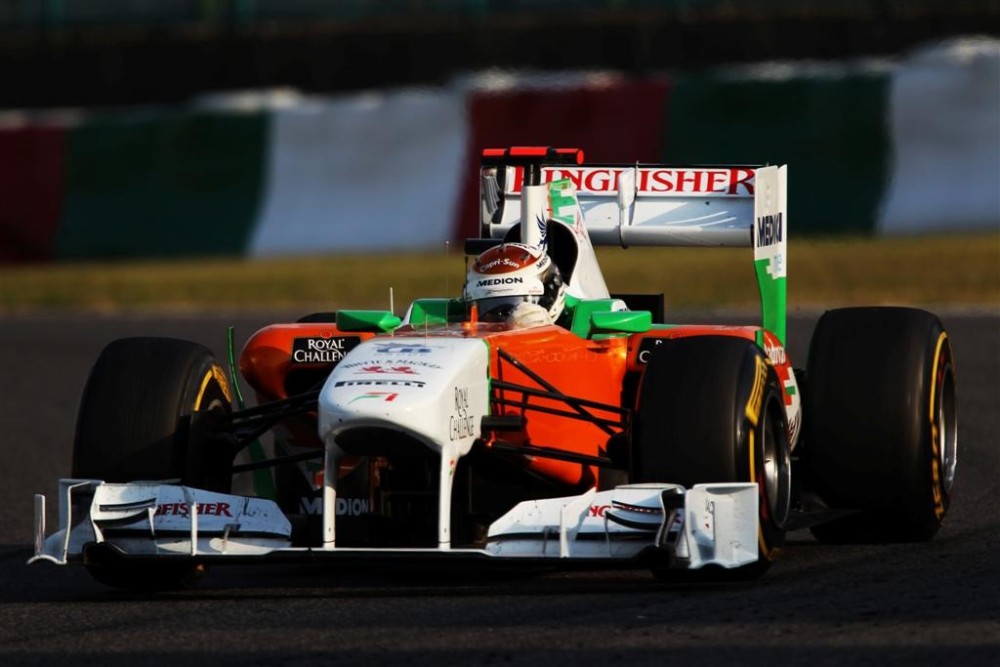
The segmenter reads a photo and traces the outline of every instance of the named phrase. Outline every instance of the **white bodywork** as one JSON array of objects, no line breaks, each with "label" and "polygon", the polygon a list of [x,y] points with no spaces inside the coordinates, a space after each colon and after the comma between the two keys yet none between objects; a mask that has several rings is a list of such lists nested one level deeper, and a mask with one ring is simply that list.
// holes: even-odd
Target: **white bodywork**
[{"label": "white bodywork", "polygon": [[338,435],[350,429],[376,427],[405,433],[440,455],[440,473],[438,543],[446,548],[450,543],[451,484],[458,459],[468,453],[479,436],[482,417],[488,414],[489,374],[488,348],[481,339],[429,336],[377,338],[359,344],[334,369],[324,385],[319,398],[319,434],[326,446],[324,484],[324,542],[329,549],[335,547],[336,470],[343,453],[337,442]]},{"label": "white bodywork", "polygon": [[[679,485],[659,484],[625,485],[610,491],[591,491],[574,498],[560,498],[523,502],[490,526],[487,551],[494,556],[519,557],[602,558],[630,558],[653,545],[668,549],[678,565],[693,569],[714,565],[731,568],[757,561],[757,507],[758,490],[756,484],[703,484],[686,491]],[[683,497],[683,505],[673,508],[663,499],[675,495]],[[646,542],[630,539],[644,531],[653,535]]]},{"label": "white bodywork", "polygon": [[[673,484],[630,485],[603,492],[590,491],[579,496],[522,502],[491,525],[485,549],[453,549],[449,554],[502,559],[570,559],[599,561],[636,559],[649,550],[662,552],[669,567],[697,570],[709,565],[732,569],[757,561],[757,485],[751,483],[698,485],[688,490]],[[290,547],[290,524],[272,501],[156,483],[109,484],[100,481],[67,479],[60,482],[60,529],[52,535],[45,536],[45,496],[36,495],[35,554],[28,562],[47,561],[62,565],[82,561],[84,546],[90,543],[105,544],[128,556],[224,561],[227,557],[245,559],[281,553],[313,560],[325,555],[378,553],[384,550]],[[442,553],[432,549],[396,549],[396,553]],[[684,502],[667,502],[670,497]]]},{"label": "white bodywork", "polygon": [[[750,246],[757,180],[761,172],[777,171],[778,167],[724,167],[624,166],[548,166],[542,169],[542,179],[547,183],[567,178],[573,184],[587,230],[595,245],[642,246],[683,246],[687,245]],[[483,223],[492,238],[501,238],[522,219],[534,219],[522,215],[523,197],[531,198],[530,187],[523,188],[519,185],[521,168],[510,166],[504,176],[505,186],[501,201],[497,198],[498,186],[484,184],[483,191],[490,194],[483,203]],[[497,176],[486,168],[483,175],[484,182]],[[493,216],[499,207],[501,215],[497,221]]]},{"label": "white bodywork", "polygon": [[[454,333],[435,334],[433,329],[421,334],[377,336],[354,347],[331,372],[320,394],[318,428],[325,446],[322,546],[292,548],[290,523],[273,501],[194,489],[162,482],[104,483],[98,480],[62,480],[60,487],[60,529],[46,537],[44,496],[36,496],[35,554],[30,561],[81,562],[87,545],[104,543],[127,556],[220,560],[292,553],[311,559],[351,553],[431,553],[517,560],[538,559],[635,561],[650,550],[665,556],[669,567],[691,569],[713,566],[736,568],[758,560],[758,486],[753,483],[700,484],[688,490],[672,483],[632,485],[577,496],[521,502],[489,527],[486,546],[480,550],[451,548],[451,487],[456,465],[480,437],[482,418],[489,415],[489,351],[483,339]],[[501,239],[519,223],[522,242],[543,247],[549,220],[567,225],[579,249],[568,292],[581,300],[610,298],[592,245],[753,245],[763,295],[782,322],[779,337],[783,338],[786,241],[785,167],[679,168],[630,166],[543,168],[543,184],[498,192],[495,169],[482,171],[484,228],[493,239]],[[358,549],[336,546],[337,473],[351,429],[374,429],[398,431],[440,457],[436,549]],[[507,166],[506,184],[515,184],[516,168]]]},{"label": "white bodywork", "polygon": [[46,560],[59,564],[81,561],[87,543],[110,545],[126,556],[209,559],[244,558],[279,553],[318,555],[386,551],[336,547],[336,484],[338,463],[344,454],[337,439],[355,428],[383,428],[402,432],[440,457],[437,549],[396,549],[408,553],[433,552],[506,559],[560,559],[629,560],[650,549],[665,554],[674,568],[696,569],[709,565],[736,568],[757,560],[758,493],[757,484],[706,484],[687,489],[671,483],[632,485],[577,496],[521,502],[490,526],[484,549],[454,549],[451,544],[451,485],[458,460],[469,452],[480,435],[480,420],[488,414],[488,353],[482,339],[430,331],[425,335],[377,337],[355,347],[329,376],[319,396],[319,431],[325,442],[323,545],[314,548],[291,547],[291,526],[274,501],[206,491],[162,482],[105,483],[98,480],[62,480],[60,486],[60,529],[46,538],[44,496],[36,496],[35,554],[30,562]]},{"label": "white bodywork", "polygon": [[129,555],[192,556],[228,555],[233,556],[261,555],[290,546],[291,524],[272,501],[212,492],[193,488],[153,482],[114,484],[93,480],[65,479],[60,481],[60,529],[52,536],[45,536],[45,496],[36,494],[35,517],[35,554],[28,562],[47,560],[60,565],[80,558],[86,543],[106,543]]}]

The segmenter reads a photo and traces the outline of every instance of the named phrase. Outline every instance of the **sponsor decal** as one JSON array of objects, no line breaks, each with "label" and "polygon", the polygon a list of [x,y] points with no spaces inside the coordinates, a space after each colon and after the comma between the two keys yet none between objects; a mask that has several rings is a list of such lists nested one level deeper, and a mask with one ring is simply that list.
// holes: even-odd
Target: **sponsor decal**
[{"label": "sponsor decal", "polygon": [[783,277],[785,273],[783,266],[783,254],[777,251],[770,259],[767,269],[768,274],[775,278]]},{"label": "sponsor decal", "polygon": [[[222,390],[227,400],[231,403],[233,399],[229,382],[229,378],[220,366],[216,364],[212,365],[211,373],[212,377]],[[200,405],[202,396],[199,396],[197,403]],[[202,392],[205,388],[205,383],[203,382]]]},{"label": "sponsor decal", "polygon": [[337,498],[336,503],[336,515],[359,516],[368,513],[369,509],[369,503],[368,499],[356,498]]},{"label": "sponsor decal", "polygon": [[362,380],[351,380],[339,381],[335,383],[334,387],[365,386],[397,386],[416,387],[420,388],[424,387],[426,383],[424,381],[410,380],[380,379],[366,379]]},{"label": "sponsor decal", "polygon": [[754,382],[745,409],[745,415],[754,427],[758,424],[759,417],[767,375],[767,367],[764,360],[755,355],[755,373]]},{"label": "sponsor decal", "polygon": [[[364,498],[344,498],[338,497],[336,500],[336,515],[341,516],[362,516],[370,512],[369,500]],[[311,515],[318,515],[322,514],[322,497],[300,497],[299,513]]]},{"label": "sponsor decal", "polygon": [[640,342],[639,351],[637,357],[637,363],[644,365],[648,363],[650,355],[656,347],[663,343],[664,339],[656,338],[645,338]]},{"label": "sponsor decal", "polygon": [[322,512],[322,497],[301,497],[300,500],[299,511],[301,514],[314,515],[320,515]]},{"label": "sponsor decal", "polygon": [[361,338],[353,336],[347,337],[336,336],[332,337],[322,337],[295,338],[293,341],[291,358],[294,363],[337,363],[353,348],[360,342]]},{"label": "sponsor decal", "polygon": [[[764,338],[764,346],[765,352],[773,364],[779,379],[784,387],[784,402],[786,406],[792,406],[793,402],[793,397],[796,392],[796,384],[792,375],[792,369],[785,349],[771,333],[767,332]],[[790,419],[794,418],[790,413]]]},{"label": "sponsor decal", "polygon": [[792,443],[796,442],[801,426],[801,411],[796,411],[791,417],[789,421],[788,431],[789,433],[789,442]]},{"label": "sponsor decal", "polygon": [[352,403],[359,400],[366,399],[380,399],[386,402],[390,402],[395,400],[399,394],[394,392],[380,391],[370,391],[357,396],[356,396],[347,403]]},{"label": "sponsor decal", "polygon": [[[575,209],[576,199],[574,195],[573,190],[567,187],[568,183],[565,181],[557,181],[549,184],[549,200],[552,218],[570,227],[574,227],[575,217]],[[569,212],[562,212],[567,209]]]},{"label": "sponsor decal", "polygon": [[[636,186],[639,194],[653,195],[660,194],[709,194],[731,196],[753,196],[755,171],[751,168],[638,168]],[[542,177],[546,183],[568,178],[579,192],[615,194],[619,188],[619,177],[625,168],[575,167],[542,169]],[[516,167],[520,171],[513,180],[509,192],[520,194],[524,168]]]},{"label": "sponsor decal", "polygon": [[507,267],[516,270],[522,268],[521,264],[507,257],[502,257],[483,263],[478,267],[478,271],[484,273],[488,272],[499,267]]},{"label": "sponsor decal", "polygon": [[755,243],[756,247],[764,247],[780,243],[783,239],[783,215],[781,211],[776,214],[757,217],[756,226]]},{"label": "sponsor decal", "polygon": [[551,363],[591,363],[595,362],[595,357],[591,354],[583,350],[577,349],[568,350],[555,348],[542,348],[538,349],[528,349],[519,354],[519,359],[526,364]]},{"label": "sponsor decal", "polygon": [[439,364],[412,358],[404,359],[369,359],[341,364],[338,368],[345,369],[355,369],[360,366],[366,367],[381,366],[397,366],[418,367],[424,369],[440,369],[443,367]]},{"label": "sponsor decal", "polygon": [[520,284],[524,283],[523,277],[506,277],[504,278],[495,278],[481,279],[477,281],[477,287],[484,287],[501,285]]},{"label": "sponsor decal", "polygon": [[379,365],[369,365],[356,370],[353,372],[361,374],[371,373],[382,374],[394,374],[413,375],[418,374],[413,368],[408,365],[404,365],[388,367],[384,367]]},{"label": "sponsor decal", "polygon": [[779,344],[777,344],[769,337],[765,337],[765,351],[767,355],[775,365],[786,365],[788,362],[786,353],[784,347]]},{"label": "sponsor decal", "polygon": [[[232,517],[229,503],[219,502],[217,503],[197,503],[196,508],[199,516],[219,516]],[[189,508],[187,503],[183,502],[176,503],[167,503],[158,505],[156,509],[155,516],[180,516],[185,517],[189,516]]]},{"label": "sponsor decal", "polygon": [[378,344],[374,347],[376,352],[382,354],[428,354],[433,352],[432,347],[418,343],[387,342]]},{"label": "sponsor decal", "polygon": [[603,518],[608,510],[610,509],[610,505],[591,505],[589,509],[588,517],[599,517]]},{"label": "sponsor decal", "polygon": [[475,436],[475,417],[469,414],[468,387],[455,387],[454,392],[454,411],[449,417],[449,428],[450,440],[454,441],[460,439]]},{"label": "sponsor decal", "polygon": [[714,527],[716,512],[716,505],[714,500],[706,498],[700,523],[700,527],[705,533],[710,534],[714,531]]},{"label": "sponsor decal", "polygon": [[542,216],[536,216],[535,220],[535,224],[538,230],[539,237],[538,246],[545,251],[547,248],[547,227],[548,229],[547,220]]}]

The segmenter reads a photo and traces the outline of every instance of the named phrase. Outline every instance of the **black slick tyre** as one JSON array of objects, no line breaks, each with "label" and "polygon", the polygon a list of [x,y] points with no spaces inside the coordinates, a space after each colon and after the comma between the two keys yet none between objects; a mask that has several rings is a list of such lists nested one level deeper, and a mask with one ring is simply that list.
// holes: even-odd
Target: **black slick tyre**
[{"label": "black slick tyre", "polygon": [[[118,482],[164,480],[225,493],[230,490],[233,450],[223,433],[225,417],[231,410],[231,392],[225,373],[208,349],[196,343],[171,338],[139,337],[115,340],[104,349],[91,370],[82,395],[73,446],[72,477]],[[99,561],[87,564],[89,572],[102,583],[119,588],[149,590],[181,587],[192,583],[202,568],[197,566],[154,563],[133,564],[128,561],[103,564]],[[192,429],[191,416],[196,413],[209,428]],[[213,436],[211,423],[224,424]]]},{"label": "black slick tyre", "polygon": [[632,480],[636,482],[673,482],[689,488],[698,483],[725,482],[756,482],[759,488],[758,561],[731,572],[739,578],[754,578],[770,567],[785,536],[785,526],[791,506],[791,468],[786,413],[778,377],[763,351],[753,341],[731,336],[699,336],[665,340],[652,353],[640,384],[632,441]]},{"label": "black slick tyre", "polygon": [[815,536],[825,543],[927,541],[938,531],[950,505],[957,456],[957,411],[955,369],[950,340],[938,317],[920,309],[897,307],[866,307],[829,310],[818,320],[810,346],[807,369],[808,386],[803,398],[804,430],[803,454],[805,481],[829,507],[861,511],[811,528]]}]

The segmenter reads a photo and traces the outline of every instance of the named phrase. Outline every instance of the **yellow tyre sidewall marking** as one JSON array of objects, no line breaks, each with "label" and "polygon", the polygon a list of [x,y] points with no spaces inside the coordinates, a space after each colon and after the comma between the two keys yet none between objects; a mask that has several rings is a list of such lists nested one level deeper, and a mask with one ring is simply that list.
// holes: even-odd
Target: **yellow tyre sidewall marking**
[{"label": "yellow tyre sidewall marking", "polygon": [[[754,383],[747,401],[744,414],[751,425],[748,435],[748,446],[750,477],[751,481],[757,482],[756,469],[756,458],[755,454],[756,446],[756,431],[760,418],[764,389],[765,391],[768,370],[766,362],[759,356],[755,356],[755,372]],[[758,544],[759,552],[764,559],[769,561],[773,559],[776,549],[770,547],[767,542],[763,533],[763,528],[758,517]]]},{"label": "yellow tyre sidewall marking", "polygon": [[934,512],[938,520],[942,519],[946,511],[942,490],[941,477],[941,455],[939,437],[939,425],[936,417],[938,386],[937,388],[939,366],[942,360],[942,353],[946,344],[950,346],[946,332],[942,331],[938,338],[935,349],[932,367],[928,414],[930,429],[932,459],[931,460],[932,490],[934,505]]},{"label": "yellow tyre sidewall marking", "polygon": [[227,378],[223,370],[220,366],[213,364],[211,368],[205,375],[202,380],[193,409],[196,411],[200,409],[210,382],[214,379],[216,383],[220,386],[227,401],[231,404],[232,400],[231,392]]}]

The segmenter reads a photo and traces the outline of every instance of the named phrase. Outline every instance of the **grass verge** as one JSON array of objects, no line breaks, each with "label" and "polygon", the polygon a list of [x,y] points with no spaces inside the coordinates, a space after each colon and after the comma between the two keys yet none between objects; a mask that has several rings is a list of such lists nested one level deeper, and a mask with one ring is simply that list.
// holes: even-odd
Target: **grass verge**
[{"label": "grass verge", "polygon": [[[250,309],[286,308],[307,311],[347,308],[389,308],[391,299],[397,314],[416,297],[458,295],[462,287],[465,263],[462,254],[418,253],[332,255],[256,260],[219,258],[166,261],[95,262],[0,266],[0,312],[71,309],[96,311]],[[850,238],[791,240],[788,259],[789,309],[859,304],[905,304],[932,307],[1000,307],[1000,233],[872,239]],[[745,248],[599,248],[598,252],[608,287],[614,292],[665,292],[668,307],[688,309],[756,308],[758,301],[750,251]]]}]

